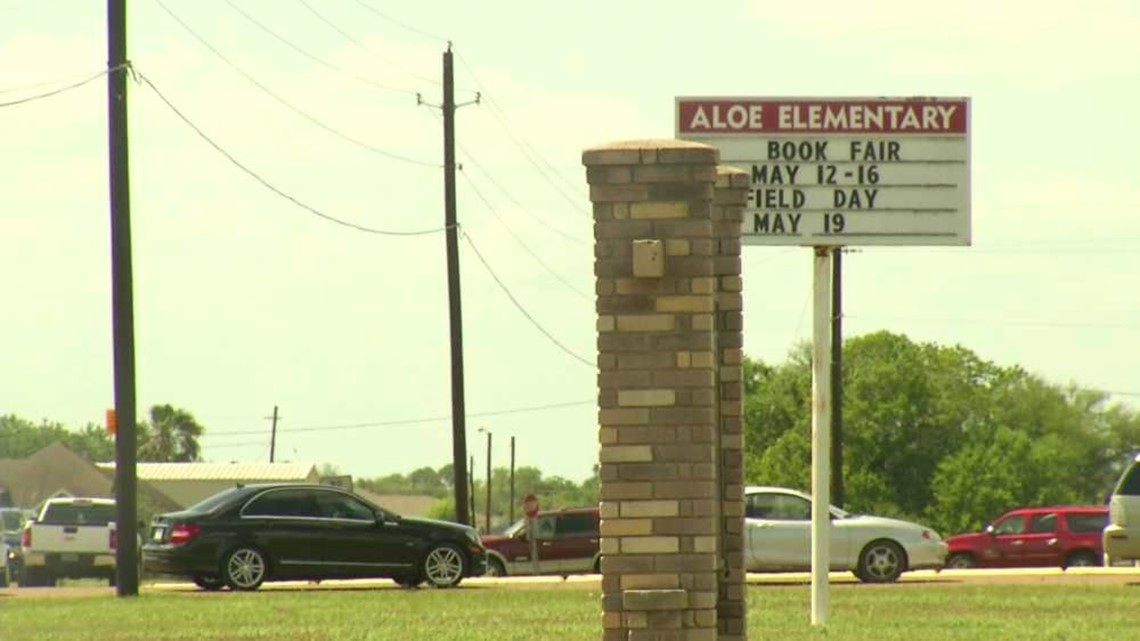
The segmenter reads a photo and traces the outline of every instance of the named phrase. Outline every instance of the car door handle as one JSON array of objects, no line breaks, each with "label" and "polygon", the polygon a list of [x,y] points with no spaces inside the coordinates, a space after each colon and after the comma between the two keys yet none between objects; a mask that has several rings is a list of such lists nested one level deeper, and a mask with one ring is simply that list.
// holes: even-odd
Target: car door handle
[{"label": "car door handle", "polygon": [[1052,538],[1047,541],[1047,545],[1050,546],[1054,546],[1058,545],[1060,539],[1056,538]]},{"label": "car door handle", "polygon": [[772,527],[772,524],[768,523],[755,523],[754,522],[753,527],[759,529],[767,529]]},{"label": "car door handle", "polygon": [[543,547],[548,547],[552,545],[552,543],[548,541],[544,541],[540,543]]},{"label": "car door handle", "polygon": [[1011,545],[1023,545],[1025,541],[1021,540],[1013,540],[1015,541],[1011,541]]}]

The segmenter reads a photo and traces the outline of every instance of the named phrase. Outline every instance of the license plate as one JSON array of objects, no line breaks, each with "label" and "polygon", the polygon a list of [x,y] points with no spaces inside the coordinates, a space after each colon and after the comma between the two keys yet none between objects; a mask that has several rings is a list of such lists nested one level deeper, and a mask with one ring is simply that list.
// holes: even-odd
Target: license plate
[{"label": "license plate", "polygon": [[163,539],[165,532],[165,528],[160,527],[153,528],[151,540],[156,541],[160,541]]},{"label": "license plate", "polygon": [[70,563],[74,563],[79,561],[79,555],[74,553],[65,553],[60,555],[61,562]]}]

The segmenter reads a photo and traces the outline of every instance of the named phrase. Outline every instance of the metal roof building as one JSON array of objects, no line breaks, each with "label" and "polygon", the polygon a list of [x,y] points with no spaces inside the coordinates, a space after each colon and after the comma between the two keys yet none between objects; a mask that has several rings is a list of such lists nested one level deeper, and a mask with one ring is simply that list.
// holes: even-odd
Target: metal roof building
[{"label": "metal roof building", "polygon": [[[137,477],[165,495],[182,507],[186,507],[236,484],[276,482],[318,483],[320,478],[317,467],[310,463],[267,463],[236,462],[232,463],[138,463],[136,469]],[[115,463],[98,463],[99,467],[110,471],[114,469]]]}]

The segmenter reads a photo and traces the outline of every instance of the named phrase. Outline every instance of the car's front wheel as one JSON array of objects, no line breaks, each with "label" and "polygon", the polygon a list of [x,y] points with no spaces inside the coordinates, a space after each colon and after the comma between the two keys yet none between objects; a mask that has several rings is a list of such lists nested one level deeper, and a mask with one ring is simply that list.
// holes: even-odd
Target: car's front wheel
[{"label": "car's front wheel", "polygon": [[498,577],[508,576],[504,565],[505,564],[496,558],[490,558],[487,562],[487,568],[485,576]]},{"label": "car's front wheel", "polygon": [[450,544],[440,544],[430,549],[423,560],[422,575],[433,587],[444,588],[455,587],[460,583],[465,573],[466,560],[461,550]]},{"label": "car's front wheel", "polygon": [[906,557],[901,547],[895,542],[888,540],[877,540],[867,545],[861,552],[855,574],[863,581],[871,583],[884,583],[896,581],[906,568]]},{"label": "car's front wheel", "polygon": [[212,575],[199,575],[192,578],[195,585],[204,590],[211,591],[217,591],[222,589],[226,586],[226,582],[222,579]]},{"label": "car's front wheel", "polygon": [[970,569],[976,567],[976,561],[972,554],[966,553],[956,553],[951,555],[947,561],[946,566],[947,569]]},{"label": "car's front wheel", "polygon": [[243,546],[234,549],[228,554],[223,562],[222,573],[225,583],[235,590],[250,591],[258,589],[266,578],[268,567],[268,560],[262,551],[254,547]]}]

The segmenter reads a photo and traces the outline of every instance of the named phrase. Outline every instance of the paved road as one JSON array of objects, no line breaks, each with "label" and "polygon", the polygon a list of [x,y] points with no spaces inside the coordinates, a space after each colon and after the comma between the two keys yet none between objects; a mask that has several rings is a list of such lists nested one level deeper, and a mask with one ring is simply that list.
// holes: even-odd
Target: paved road
[{"label": "paved road", "polygon": [[[1042,569],[920,571],[905,574],[899,583],[873,586],[882,589],[919,588],[924,585],[1031,584],[1140,584],[1140,568],[1076,568],[1064,571],[1056,568]],[[599,589],[600,579],[597,575],[580,575],[567,578],[553,577],[476,578],[464,580],[463,587],[474,588]],[[114,588],[87,584],[48,588],[0,588],[0,597],[33,598],[50,598],[114,596]],[[389,580],[326,581],[318,585],[305,582],[266,583],[263,591],[290,590],[400,589]],[[810,584],[809,573],[753,574],[748,575],[748,584],[753,586]],[[144,583],[141,592],[148,593],[210,594],[197,589],[192,583]],[[848,572],[830,574],[830,582],[836,586],[859,585],[858,581]]]}]

